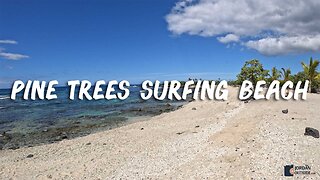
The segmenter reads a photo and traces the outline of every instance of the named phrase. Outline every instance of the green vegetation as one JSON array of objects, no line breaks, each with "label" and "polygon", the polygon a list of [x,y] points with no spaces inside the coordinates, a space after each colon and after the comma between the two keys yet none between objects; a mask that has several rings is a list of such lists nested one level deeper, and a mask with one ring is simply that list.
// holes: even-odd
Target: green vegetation
[{"label": "green vegetation", "polygon": [[260,80],[265,80],[268,75],[268,70],[266,70],[264,69],[262,64],[256,59],[252,59],[254,60],[246,61],[244,66],[242,68],[240,74],[237,75],[237,80],[240,85],[244,80],[248,80],[255,84]]},{"label": "green vegetation", "polygon": [[304,72],[307,78],[310,82],[309,90],[307,91],[312,92],[314,92],[314,88],[317,84],[317,81],[319,81],[320,75],[317,71],[317,67],[319,66],[319,61],[317,60],[313,60],[311,57],[310,60],[309,65],[308,65],[303,62],[301,62]]},{"label": "green vegetation", "polygon": [[[264,80],[269,84],[275,80],[279,80],[282,85],[287,81],[292,81],[296,85],[300,81],[304,82],[309,79],[309,88],[308,92],[316,92],[320,90],[320,72],[316,71],[320,63],[318,60],[314,60],[310,58],[309,66],[303,62],[301,62],[302,67],[302,71],[301,71],[296,74],[292,74],[290,68],[284,68],[278,69],[274,66],[270,71],[263,68],[263,65],[256,59],[250,60],[245,62],[244,66],[241,68],[241,72],[237,75],[237,79],[228,81],[228,85],[235,86],[241,85],[244,80],[249,80],[255,85],[257,81]],[[190,78],[187,80],[192,80],[196,82],[199,80]],[[222,80],[219,78],[214,82],[218,83]],[[184,84],[184,82],[181,83]]]},{"label": "green vegetation", "polygon": [[288,69],[280,68],[282,69],[281,74],[283,78],[283,82],[285,82],[291,80],[291,71],[289,67]]},{"label": "green vegetation", "polygon": [[306,75],[302,70],[302,72],[298,72],[298,73],[292,76],[292,82],[295,84],[297,84],[299,80],[300,81],[304,82],[308,79]]},{"label": "green vegetation", "polygon": [[237,81],[232,81],[229,83],[240,85],[244,80],[248,80],[255,84],[260,80],[264,80],[269,83],[275,80],[279,80],[282,84],[286,81],[291,81],[296,84],[300,81],[304,82],[309,79],[310,84],[309,88],[309,92],[316,92],[320,87],[320,74],[317,70],[319,64],[319,60],[313,60],[311,57],[309,65],[308,65],[303,62],[301,62],[303,70],[294,75],[291,74],[290,68],[284,69],[286,68],[281,68],[281,71],[274,67],[270,70],[270,75],[268,70],[264,69],[262,64],[256,59],[251,60],[245,62],[244,66],[241,68],[241,72],[237,76]]},{"label": "green vegetation", "polygon": [[281,79],[281,72],[277,69],[275,68],[277,67],[273,67],[271,71],[271,74],[269,74],[270,77],[267,82],[270,83],[275,80],[279,80],[280,77]]}]

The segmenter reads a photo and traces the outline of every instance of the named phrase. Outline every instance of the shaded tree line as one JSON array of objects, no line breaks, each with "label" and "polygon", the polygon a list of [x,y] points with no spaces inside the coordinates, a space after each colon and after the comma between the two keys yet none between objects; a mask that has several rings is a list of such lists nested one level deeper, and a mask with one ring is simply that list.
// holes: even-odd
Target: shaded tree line
[{"label": "shaded tree line", "polygon": [[291,81],[296,84],[300,81],[304,82],[308,79],[310,83],[308,92],[316,92],[320,87],[320,74],[317,69],[319,65],[319,61],[312,58],[310,58],[309,65],[301,61],[302,71],[292,75],[290,68],[285,69],[285,68],[278,69],[274,67],[270,70],[264,69],[262,64],[256,59],[251,60],[245,62],[244,66],[241,68],[241,72],[237,76],[237,80],[228,82],[231,85],[241,85],[244,80],[248,80],[255,84],[258,82],[256,81],[265,80],[269,84],[275,80],[279,80],[282,84],[287,81]]}]

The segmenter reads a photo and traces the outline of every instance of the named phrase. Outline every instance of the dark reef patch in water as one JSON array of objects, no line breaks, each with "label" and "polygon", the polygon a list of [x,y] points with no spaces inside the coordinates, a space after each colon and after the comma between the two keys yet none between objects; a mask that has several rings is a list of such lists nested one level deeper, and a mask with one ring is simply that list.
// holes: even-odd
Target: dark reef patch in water
[{"label": "dark reef patch in water", "polygon": [[[97,120],[92,118],[86,119],[78,119],[78,121],[70,122],[59,127],[47,127],[49,128],[44,127],[41,129],[37,128],[37,130],[30,132],[26,133],[12,132],[2,132],[0,138],[0,149],[16,149],[23,146],[31,146],[49,143],[51,143],[65,139],[71,139],[77,137],[83,136],[95,132],[102,130],[105,130],[113,128],[118,127],[125,124],[125,122],[129,118],[121,117],[103,117],[103,121],[102,119]],[[90,121],[94,119],[96,121]]]}]

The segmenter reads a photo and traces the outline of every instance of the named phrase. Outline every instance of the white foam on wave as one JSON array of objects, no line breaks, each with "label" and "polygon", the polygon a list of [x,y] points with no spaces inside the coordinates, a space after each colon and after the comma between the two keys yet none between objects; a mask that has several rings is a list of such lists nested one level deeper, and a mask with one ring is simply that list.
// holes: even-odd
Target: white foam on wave
[{"label": "white foam on wave", "polygon": [[11,97],[7,96],[0,96],[0,100],[9,99]]}]

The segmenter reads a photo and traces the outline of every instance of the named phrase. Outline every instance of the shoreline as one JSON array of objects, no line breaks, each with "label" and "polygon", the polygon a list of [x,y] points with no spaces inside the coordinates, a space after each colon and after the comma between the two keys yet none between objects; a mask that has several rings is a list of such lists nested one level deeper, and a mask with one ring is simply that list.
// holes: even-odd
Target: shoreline
[{"label": "shoreline", "polygon": [[[153,107],[147,105],[143,107],[138,108],[129,109],[123,112],[127,115],[117,117],[111,114],[110,118],[108,114],[101,116],[104,120],[102,121],[99,119],[94,119],[95,116],[80,116],[72,122],[66,122],[65,126],[61,126],[44,127],[36,132],[18,132],[17,130],[5,132],[5,131],[0,134],[0,151],[3,150],[10,149],[15,150],[24,147],[31,147],[55,143],[64,140],[70,140],[75,138],[87,136],[91,134],[110,130],[131,124],[140,121],[144,121],[149,120],[153,117],[163,113],[174,111],[182,107],[183,105],[189,102],[175,102],[171,103],[167,103],[165,106],[160,104]],[[93,121],[97,121],[97,123],[86,123],[93,118],[92,122]]]},{"label": "shoreline", "polygon": [[[14,150],[6,150],[0,151],[0,178],[53,178],[76,179],[82,178],[97,179],[139,179],[143,178],[162,179],[174,178],[181,179],[197,179],[202,178],[215,179],[264,178],[271,179],[283,177],[283,166],[290,164],[301,165],[306,164],[310,166],[312,171],[319,173],[320,165],[320,152],[316,151],[320,144],[319,139],[303,135],[305,127],[313,127],[320,130],[320,122],[317,118],[320,114],[316,107],[320,101],[320,96],[316,94],[308,94],[308,99],[304,101],[251,101],[247,103],[237,100],[236,96],[237,88],[230,88],[231,95],[228,101],[196,101],[188,103],[178,110],[158,115],[146,121],[141,121],[110,130],[96,133],[90,135],[69,140],[64,140],[56,143]],[[305,178],[320,178],[316,173]],[[280,111],[287,108],[290,112],[286,115]]]}]

